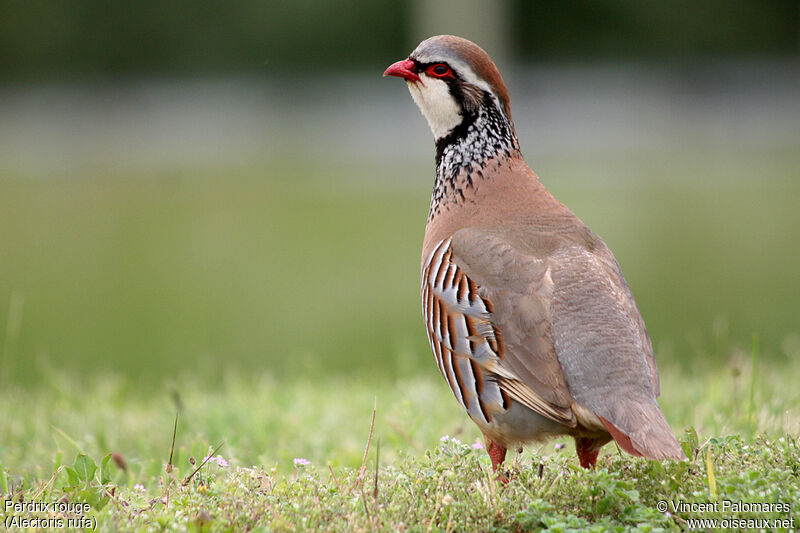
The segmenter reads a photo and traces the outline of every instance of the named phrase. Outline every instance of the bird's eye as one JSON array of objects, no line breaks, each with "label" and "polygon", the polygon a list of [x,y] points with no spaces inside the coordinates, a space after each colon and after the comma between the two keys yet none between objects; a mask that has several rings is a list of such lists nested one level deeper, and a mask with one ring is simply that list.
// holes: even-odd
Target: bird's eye
[{"label": "bird's eye", "polygon": [[439,63],[432,65],[427,69],[427,74],[437,78],[454,77],[452,71],[448,65]]}]

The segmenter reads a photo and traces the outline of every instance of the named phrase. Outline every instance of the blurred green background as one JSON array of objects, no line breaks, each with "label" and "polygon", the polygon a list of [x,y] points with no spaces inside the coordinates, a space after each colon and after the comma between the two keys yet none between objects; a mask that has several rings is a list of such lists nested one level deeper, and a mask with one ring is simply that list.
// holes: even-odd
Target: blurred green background
[{"label": "blurred green background", "polygon": [[126,75],[217,75],[221,73],[346,71],[384,63],[395,54],[431,34],[458,30],[479,34],[486,47],[518,61],[595,60],[599,59],[690,60],[737,56],[796,56],[799,42],[800,9],[796,0],[711,0],[666,2],[625,0],[579,0],[574,2],[509,0],[438,0],[386,0],[369,2],[312,0],[293,2],[270,0],[203,0],[142,0],[134,3],[97,0],[11,0],[4,3],[0,26],[0,71],[5,79],[52,79],[59,77]]},{"label": "blurred green background", "polygon": [[0,378],[33,385],[45,368],[84,374],[115,372],[146,388],[180,373],[198,373],[213,379],[228,372],[266,372],[279,376],[351,376],[361,380],[435,374],[420,315],[418,288],[419,253],[433,175],[430,133],[401,82],[379,79],[384,67],[408,54],[420,39],[435,33],[458,33],[483,45],[499,64],[510,88],[516,124],[525,157],[551,191],[608,243],[619,260],[648,325],[661,366],[706,370],[743,355],[757,333],[764,358],[777,362],[800,354],[800,1],[603,2],[417,2],[187,2],[9,1],[0,10]]}]

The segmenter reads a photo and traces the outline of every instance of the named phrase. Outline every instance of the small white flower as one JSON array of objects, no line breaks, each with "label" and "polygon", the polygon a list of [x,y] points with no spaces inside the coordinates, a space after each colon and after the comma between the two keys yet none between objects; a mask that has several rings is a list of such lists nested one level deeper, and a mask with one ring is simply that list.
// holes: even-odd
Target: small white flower
[{"label": "small white flower", "polygon": [[137,483],[137,484],[134,485],[133,489],[139,492],[145,493],[146,491],[145,487],[142,485]]},{"label": "small white flower", "polygon": [[304,458],[294,458],[293,462],[295,467],[300,466],[306,466],[311,464],[312,463],[308,460]]},{"label": "small white flower", "polygon": [[449,435],[445,435],[440,438],[441,443],[442,442],[448,442],[450,439]]}]

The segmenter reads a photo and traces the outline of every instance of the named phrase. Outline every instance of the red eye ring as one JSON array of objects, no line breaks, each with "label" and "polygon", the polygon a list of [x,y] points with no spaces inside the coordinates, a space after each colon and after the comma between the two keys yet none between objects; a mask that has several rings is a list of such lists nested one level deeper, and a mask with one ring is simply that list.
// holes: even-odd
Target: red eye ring
[{"label": "red eye ring", "polygon": [[454,77],[453,73],[451,69],[448,65],[441,63],[430,65],[426,70],[426,74],[432,77],[437,78],[445,78],[449,77],[452,78]]}]

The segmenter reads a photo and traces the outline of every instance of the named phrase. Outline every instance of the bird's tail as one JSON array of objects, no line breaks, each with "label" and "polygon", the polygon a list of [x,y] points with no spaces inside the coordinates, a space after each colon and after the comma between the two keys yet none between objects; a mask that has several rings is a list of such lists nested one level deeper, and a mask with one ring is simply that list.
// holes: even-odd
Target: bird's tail
[{"label": "bird's tail", "polygon": [[[653,401],[652,405],[635,404],[626,406],[625,412],[616,424],[602,417],[600,419],[614,439],[624,451],[635,456],[641,456],[655,460],[685,460],[686,457],[658,405]],[[621,428],[631,428],[630,432]]]}]

